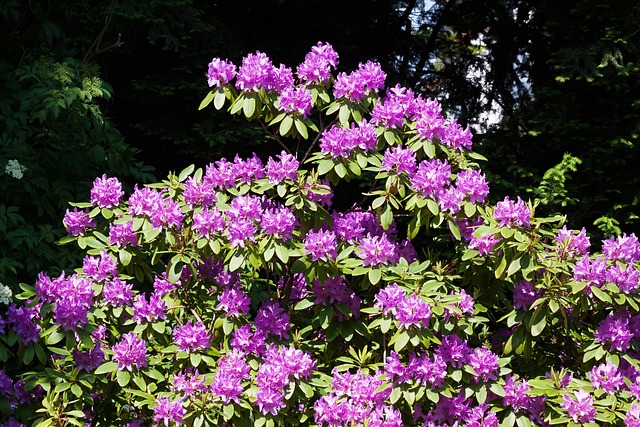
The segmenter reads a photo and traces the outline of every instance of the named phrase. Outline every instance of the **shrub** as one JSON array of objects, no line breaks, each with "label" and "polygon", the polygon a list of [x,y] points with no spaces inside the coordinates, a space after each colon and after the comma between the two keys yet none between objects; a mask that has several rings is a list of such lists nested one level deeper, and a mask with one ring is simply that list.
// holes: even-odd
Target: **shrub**
[{"label": "shrub", "polygon": [[191,166],[161,182],[123,192],[118,178],[104,176],[95,181],[90,202],[76,203],[64,220],[70,234],[62,243],[74,242],[87,253],[81,267],[56,277],[43,272],[33,287],[23,283],[20,304],[10,304],[0,323],[0,359],[8,363],[0,377],[3,416],[10,422],[46,425],[252,425],[391,426],[414,425],[636,425],[639,416],[638,301],[640,246],[635,234],[605,240],[600,253],[592,253],[586,232],[566,229],[563,217],[537,218],[532,204],[508,197],[494,206],[484,204],[489,188],[473,151],[471,131],[443,117],[438,103],[400,86],[384,89],[385,74],[375,62],[362,63],[356,71],[334,74],[339,58],[329,44],[317,44],[297,69],[297,81],[291,68],[274,66],[260,51],[245,57],[240,67],[215,58],[206,73],[211,90],[202,103],[258,121],[283,151],[278,157],[221,159],[200,170]]}]

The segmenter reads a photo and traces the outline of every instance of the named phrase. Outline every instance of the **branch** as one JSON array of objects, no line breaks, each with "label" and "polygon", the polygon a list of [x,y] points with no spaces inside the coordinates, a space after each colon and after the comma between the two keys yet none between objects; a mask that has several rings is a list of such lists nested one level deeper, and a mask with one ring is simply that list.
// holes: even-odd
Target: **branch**
[{"label": "branch", "polygon": [[[104,48],[101,48],[100,45],[105,34],[112,20],[113,16],[113,10],[105,18],[105,22],[103,27],[97,37],[93,42],[85,54],[83,58],[83,62],[85,62],[91,57],[109,50],[113,48],[121,47],[123,43],[121,40],[121,33],[119,33],[116,41],[112,44]],[[112,0],[112,6],[117,6],[118,0]]]}]

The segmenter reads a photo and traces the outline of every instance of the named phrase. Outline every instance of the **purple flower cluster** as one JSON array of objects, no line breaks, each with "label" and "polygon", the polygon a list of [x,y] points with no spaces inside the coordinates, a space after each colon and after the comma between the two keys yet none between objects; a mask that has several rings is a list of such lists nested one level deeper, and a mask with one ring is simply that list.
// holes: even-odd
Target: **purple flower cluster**
[{"label": "purple flower cluster", "polygon": [[161,298],[158,292],[154,292],[149,296],[149,300],[147,300],[145,294],[137,294],[133,303],[133,316],[132,318],[136,323],[141,324],[145,322],[150,323],[157,321],[159,319],[166,319],[166,304]]},{"label": "purple flower cluster", "polygon": [[606,259],[624,261],[630,263],[634,263],[640,260],[640,242],[633,232],[629,237],[625,232],[623,235],[603,241],[602,251]]},{"label": "purple flower cluster", "polygon": [[453,303],[449,303],[445,308],[445,321],[448,322],[451,317],[458,319],[465,315],[473,315],[475,306],[473,298],[470,294],[469,296],[464,289],[461,289],[457,292],[451,292],[451,295],[455,296],[459,298],[459,300]]},{"label": "purple flower cluster", "polygon": [[[38,385],[34,388],[27,389],[24,377],[20,377],[15,380],[12,379],[0,368],[0,398],[3,402],[3,415],[2,419],[7,421],[0,425],[10,427],[26,427],[25,425],[17,421],[13,418],[9,417],[10,414],[19,415],[20,413],[19,409],[28,404],[41,401],[44,393],[42,386]],[[18,409],[17,413],[14,409]]]},{"label": "purple flower cluster", "polygon": [[320,229],[321,230],[309,230],[303,243],[303,247],[305,251],[305,254],[310,255],[312,261],[319,261],[317,260],[328,261],[331,259],[335,259],[337,255],[337,246],[336,235],[333,231]]},{"label": "purple flower cluster", "polygon": [[110,244],[118,247],[119,248],[123,248],[129,245],[136,246],[138,242],[137,236],[133,229],[133,222],[129,221],[120,223],[117,222],[111,223],[109,227],[109,236]]},{"label": "purple flower cluster", "polygon": [[83,260],[83,273],[89,278],[98,282],[103,282],[108,279],[114,277],[118,274],[117,268],[118,264],[117,260],[106,251],[101,251],[100,256],[99,257],[87,255]]},{"label": "purple flower cluster", "polygon": [[[359,317],[361,303],[361,299],[357,296],[354,291],[347,286],[344,280],[341,276],[335,276],[326,278],[322,284],[318,278],[313,279],[313,284],[312,291],[315,297],[315,303],[325,305],[337,303],[346,305],[355,317]],[[344,319],[344,315],[339,310],[337,314],[340,320]]]},{"label": "purple flower cluster", "polygon": [[370,266],[374,267],[380,265],[396,264],[399,258],[397,250],[397,245],[389,240],[385,233],[372,236],[369,232],[361,241],[356,252],[357,256],[363,260],[363,266]]},{"label": "purple flower cluster", "polygon": [[519,309],[527,311],[534,302],[543,295],[544,290],[536,290],[534,283],[526,280],[519,281],[515,284],[513,293],[514,307],[515,309]]},{"label": "purple flower cluster", "polygon": [[626,415],[624,420],[625,426],[630,427],[640,427],[640,406],[634,403],[632,403],[630,408]]},{"label": "purple flower cluster", "polygon": [[356,150],[367,152],[375,150],[377,139],[376,130],[375,126],[364,119],[356,123],[352,123],[350,127],[344,128],[339,125],[335,125],[323,132],[320,138],[320,149],[322,154],[334,158],[348,158]]},{"label": "purple flower cluster", "polygon": [[24,346],[30,343],[37,343],[39,340],[40,328],[39,324],[40,314],[40,305],[32,306],[32,301],[26,301],[26,305],[19,307],[14,304],[10,305],[5,314],[6,321],[5,326],[16,333]]},{"label": "purple flower cluster", "polygon": [[93,348],[83,352],[77,349],[72,352],[73,359],[77,369],[80,370],[84,370],[87,372],[92,372],[96,368],[101,365],[104,361],[104,353],[100,345],[96,344]]},{"label": "purple flower cluster", "polygon": [[303,86],[298,87],[287,87],[282,90],[276,106],[278,110],[283,112],[301,116],[304,120],[309,114],[312,107],[312,95],[310,90]]},{"label": "purple flower cluster", "polygon": [[220,233],[225,229],[226,225],[225,219],[222,213],[216,207],[211,210],[209,208],[205,208],[201,211],[194,212],[192,230],[198,234],[198,238],[210,238],[216,233]]},{"label": "purple flower cluster", "polygon": [[216,308],[224,311],[227,317],[239,317],[248,314],[250,307],[250,297],[242,290],[241,286],[235,284],[226,287],[218,297],[218,304]]},{"label": "purple flower cluster", "polygon": [[405,173],[411,177],[417,168],[416,154],[412,149],[403,147],[399,145],[396,146],[390,147],[385,151],[382,159],[381,168],[383,170],[397,174]]},{"label": "purple flower cluster", "polygon": [[443,361],[454,367],[459,368],[466,364],[469,356],[469,351],[467,342],[455,334],[449,334],[441,337],[441,344],[436,348],[435,353],[442,358]]},{"label": "purple flower cluster", "polygon": [[448,397],[444,396],[440,396],[439,400],[434,409],[427,414],[423,414],[419,408],[414,408],[416,421],[421,418],[427,426],[450,426],[465,425],[461,423],[471,414],[471,400],[464,397],[464,391],[462,391],[456,396]]},{"label": "purple flower cluster", "polygon": [[455,181],[457,190],[467,196],[470,203],[484,203],[489,193],[489,187],[484,174],[477,170],[471,169],[465,169],[458,173]]},{"label": "purple flower cluster", "polygon": [[394,88],[389,88],[385,98],[379,101],[374,107],[371,114],[372,120],[377,126],[382,126],[386,128],[401,128],[405,123],[405,119],[415,114],[416,104],[415,98],[413,92],[409,89],[404,88],[397,84]]},{"label": "purple flower cluster", "polygon": [[486,382],[490,380],[496,380],[499,370],[498,356],[490,350],[484,347],[479,347],[470,352],[468,358],[468,365],[473,369],[475,373],[472,377],[475,382]]},{"label": "purple flower cluster", "polygon": [[102,298],[105,303],[113,307],[117,307],[125,305],[131,305],[133,297],[133,285],[130,284],[116,277],[112,280],[107,281],[102,289]]},{"label": "purple flower cluster", "polygon": [[208,70],[206,74],[207,80],[209,87],[215,86],[219,88],[228,83],[236,76],[237,70],[234,64],[226,60],[222,60],[219,58],[213,58],[211,62],[208,65]]},{"label": "purple flower cluster", "polygon": [[294,230],[298,227],[298,219],[288,207],[276,205],[275,207],[265,209],[260,220],[260,226],[265,234],[273,236],[278,239],[284,241],[292,239]]},{"label": "purple flower cluster", "polygon": [[585,289],[586,295],[592,295],[591,287],[595,286],[599,288],[609,282],[616,284],[623,293],[627,294],[636,293],[640,285],[640,272],[631,264],[624,265],[622,261],[615,262],[610,266],[607,261],[597,256],[593,259],[586,255],[580,259],[576,263],[573,270],[573,280],[586,282],[587,285]]},{"label": "purple flower cluster", "polygon": [[368,425],[399,427],[403,425],[401,415],[397,410],[386,403],[392,388],[383,388],[384,381],[379,373],[368,375],[362,372],[354,374],[348,372],[340,373],[334,369],[333,373],[332,390],[326,395],[317,400],[314,405],[315,423],[322,426],[326,425],[331,426]]},{"label": "purple flower cluster", "polygon": [[270,91],[293,85],[293,75],[290,69],[276,69],[273,64],[266,54],[256,50],[255,54],[251,53],[244,57],[241,65],[238,71],[235,85],[239,90],[246,91],[257,92],[260,90]]},{"label": "purple flower cluster", "polygon": [[122,335],[120,342],[114,344],[112,348],[114,361],[118,362],[118,369],[121,370],[125,369],[132,372],[134,367],[136,369],[147,365],[147,361],[146,344],[144,340],[140,338],[133,332],[130,332]]},{"label": "purple flower cluster", "polygon": [[196,393],[204,393],[208,391],[209,387],[205,385],[206,377],[202,375],[194,368],[187,368],[185,370],[175,374],[171,389],[175,393],[183,393],[184,397],[188,397],[193,395]]},{"label": "purple flower cluster", "polygon": [[259,355],[263,352],[266,347],[266,341],[267,335],[263,330],[259,329],[252,331],[252,328],[250,324],[246,324],[234,331],[233,336],[229,342],[232,349],[235,349],[243,353]]},{"label": "purple flower cluster", "polygon": [[84,326],[88,321],[88,313],[93,304],[94,296],[93,285],[92,281],[78,274],[67,276],[63,273],[57,278],[51,279],[45,274],[41,273],[38,277],[35,288],[39,299],[46,303],[56,303],[52,311],[55,324],[59,325],[66,331],[75,331],[76,328]]},{"label": "purple flower cluster", "polygon": [[129,212],[136,216],[144,216],[150,219],[152,226],[156,228],[162,227],[180,229],[185,215],[182,212],[178,203],[170,198],[165,198],[162,192],[153,189],[148,187],[138,188],[136,187],[128,199],[129,207]]},{"label": "purple flower cluster", "polygon": [[303,82],[310,84],[320,83],[321,84],[328,82],[331,77],[331,71],[337,67],[339,55],[335,51],[331,45],[327,43],[318,42],[306,56],[304,62],[297,67],[297,74],[299,79]]},{"label": "purple flower cluster", "polygon": [[156,402],[156,406],[153,407],[154,414],[153,418],[155,425],[163,425],[167,427],[173,424],[174,425],[184,424],[183,419],[186,414],[186,410],[183,406],[183,401],[180,399],[172,402],[170,397],[157,397]]},{"label": "purple flower cluster", "polygon": [[258,390],[256,396],[256,402],[260,411],[263,415],[269,413],[276,415],[280,410],[286,406],[284,401],[286,388],[290,383],[292,378],[298,380],[302,378],[308,378],[317,365],[308,354],[291,346],[287,347],[271,345],[265,351],[263,356],[264,362],[260,365],[255,379]]},{"label": "purple flower cluster", "polygon": [[399,327],[409,328],[413,326],[420,328],[428,327],[429,321],[432,315],[430,306],[420,295],[414,294],[407,296],[404,291],[398,285],[394,283],[380,290],[376,296],[374,306],[381,309],[384,314],[391,313],[397,321]]},{"label": "purple flower cluster", "polygon": [[509,374],[505,379],[505,383],[503,387],[505,395],[502,399],[502,404],[506,407],[512,408],[514,412],[519,413],[525,412],[532,416],[534,420],[541,422],[540,416],[545,406],[545,396],[534,396],[527,393],[531,389],[526,380],[521,380]]},{"label": "purple flower cluster", "polygon": [[623,352],[628,350],[630,346],[630,341],[640,333],[634,326],[638,324],[638,315],[632,318],[627,309],[612,313],[610,313],[598,326],[594,334],[595,342],[599,342],[603,344],[608,344],[611,351],[615,349]]},{"label": "purple flower cluster", "polygon": [[425,353],[421,354],[411,353],[409,356],[409,363],[405,366],[401,363],[399,356],[396,352],[392,352],[385,362],[385,373],[388,378],[398,383],[405,383],[413,381],[420,385],[429,387],[432,390],[442,387],[447,374],[447,364],[443,357],[437,353],[431,354]]},{"label": "purple flower cluster", "polygon": [[217,197],[213,183],[208,180],[199,180],[194,177],[191,177],[185,181],[182,194],[186,203],[192,208],[195,206],[210,207],[217,201]]},{"label": "purple flower cluster", "polygon": [[416,171],[411,178],[411,188],[419,193],[423,197],[435,197],[443,191],[445,187],[451,183],[451,167],[446,159],[444,161],[439,159],[431,159],[420,162]]},{"label": "purple flower cluster", "polygon": [[589,423],[594,421],[597,412],[593,404],[593,398],[590,393],[586,392],[581,387],[578,391],[574,391],[573,396],[566,394],[562,397],[565,399],[561,403],[561,407],[567,410],[568,416],[576,423]]},{"label": "purple flower cluster", "polygon": [[610,362],[602,363],[594,367],[587,375],[592,384],[595,389],[601,389],[609,394],[613,394],[621,388],[624,384],[624,378],[619,372],[617,366]]},{"label": "purple flower cluster", "polygon": [[241,395],[244,390],[244,386],[243,382],[250,378],[250,367],[246,360],[243,352],[235,349],[233,349],[220,358],[215,376],[210,386],[211,392],[216,396],[220,397],[224,404],[228,404],[232,401],[238,402]]},{"label": "purple flower cluster", "polygon": [[63,219],[63,224],[68,234],[75,236],[83,236],[86,231],[92,229],[96,227],[95,219],[90,217],[86,211],[79,211],[74,207],[73,213],[67,209]]},{"label": "purple flower cluster", "polygon": [[202,349],[206,349],[210,347],[210,338],[206,328],[203,323],[197,323],[193,324],[188,320],[186,324],[173,330],[173,338],[175,343],[179,346],[180,350],[191,354],[194,351]]},{"label": "purple flower cluster", "polygon": [[262,331],[267,335],[272,335],[277,337],[280,339],[289,339],[289,334],[288,332],[291,327],[290,322],[290,318],[288,314],[281,306],[277,300],[266,300],[262,305],[258,311],[254,321],[256,328]]},{"label": "purple flower cluster", "polygon": [[491,252],[493,248],[496,244],[503,239],[495,234],[490,234],[479,237],[474,236],[476,235],[472,235],[469,244],[469,248],[478,250],[479,255],[484,256],[488,256]]},{"label": "purple flower cluster", "polygon": [[354,102],[359,102],[371,92],[376,92],[384,87],[384,82],[387,74],[382,71],[380,64],[369,61],[366,63],[360,63],[358,69],[348,74],[342,72],[337,75],[334,85],[334,94],[335,98],[344,98]]},{"label": "purple flower cluster", "polygon": [[122,185],[117,178],[107,178],[106,174],[103,174],[103,176],[94,180],[93,186],[90,192],[90,199],[92,204],[98,207],[105,208],[111,208],[120,204],[124,196],[124,192],[122,189]]},{"label": "purple flower cluster", "polygon": [[555,238],[556,242],[556,251],[560,256],[561,258],[574,257],[578,255],[585,255],[588,253],[590,246],[590,240],[586,233],[585,227],[577,234],[572,230],[567,229],[566,224],[562,229],[558,230],[558,233]]},{"label": "purple flower cluster", "polygon": [[504,200],[496,204],[494,212],[494,217],[498,222],[500,226],[504,226],[510,228],[513,226],[530,227],[530,222],[531,212],[529,208],[519,196],[516,202],[510,200],[507,195]]},{"label": "purple flower cluster", "polygon": [[277,161],[271,157],[269,158],[265,167],[265,174],[268,178],[270,183],[274,184],[278,184],[287,179],[295,181],[297,177],[297,173],[299,166],[298,160],[292,155],[283,150],[280,154],[276,156],[279,160]]}]

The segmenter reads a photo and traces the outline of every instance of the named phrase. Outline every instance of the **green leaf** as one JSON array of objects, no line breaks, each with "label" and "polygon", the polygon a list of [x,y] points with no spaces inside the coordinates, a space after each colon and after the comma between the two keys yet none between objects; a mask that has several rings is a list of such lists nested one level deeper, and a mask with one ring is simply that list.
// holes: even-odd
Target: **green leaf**
[{"label": "green leaf", "polygon": [[35,355],[35,351],[34,350],[33,345],[27,345],[24,352],[23,357],[23,362],[25,365],[29,365],[33,360]]},{"label": "green leaf", "polygon": [[129,382],[131,378],[131,375],[129,371],[125,370],[118,370],[116,374],[116,378],[118,383],[121,387],[125,387]]},{"label": "green leaf", "polygon": [[223,405],[223,415],[226,421],[230,420],[233,416],[235,411],[234,410],[234,405],[230,404],[228,405]]},{"label": "green leaf", "polygon": [[314,303],[308,299],[306,298],[300,301],[294,306],[294,310],[299,311],[305,310],[314,305]]},{"label": "green leaf", "polygon": [[371,268],[368,273],[368,278],[372,285],[376,284],[380,281],[382,273],[380,269],[378,268]]},{"label": "green leaf", "polygon": [[461,240],[461,235],[460,230],[456,223],[452,219],[448,219],[448,223],[449,229],[456,240]]},{"label": "green leaf", "polygon": [[303,139],[308,139],[308,131],[306,126],[303,121],[295,117],[294,121],[296,129]]},{"label": "green leaf", "polygon": [[341,125],[346,126],[348,123],[349,118],[351,114],[351,112],[348,105],[345,104],[340,107],[339,114],[339,120],[341,124]]},{"label": "green leaf", "polygon": [[294,122],[293,118],[292,117],[287,115],[284,118],[280,123],[279,127],[279,131],[280,135],[284,136],[288,134]]},{"label": "green leaf", "polygon": [[393,221],[393,211],[389,204],[385,204],[382,210],[380,217],[381,224],[384,230],[388,230],[391,225]]},{"label": "green leaf", "polygon": [[122,265],[127,267],[130,263],[132,259],[132,254],[126,250],[121,248],[118,252],[118,256]]},{"label": "green leaf", "polygon": [[242,108],[244,115],[248,118],[252,118],[256,110],[256,100],[254,96],[250,96],[252,97],[246,97],[243,104]]},{"label": "green leaf", "polygon": [[201,110],[205,108],[213,101],[214,97],[214,92],[212,91],[210,91],[201,102],[198,108],[198,110]]},{"label": "green leaf", "polygon": [[501,278],[507,266],[507,261],[505,256],[502,256],[498,265],[495,269],[495,276],[497,279]]},{"label": "green leaf", "polygon": [[531,318],[531,324],[530,328],[532,336],[536,337],[540,335],[544,329],[546,325],[546,317],[548,310],[546,305],[539,305],[536,309]]},{"label": "green leaf", "polygon": [[201,357],[200,354],[196,353],[191,353],[190,356],[190,361],[193,367],[198,367],[201,361]]},{"label": "green leaf", "polygon": [[117,370],[118,366],[117,362],[116,362],[110,361],[112,362],[106,362],[99,366],[94,372],[95,375],[99,375],[107,373],[114,372]]},{"label": "green leaf", "polygon": [[277,244],[275,247],[275,251],[277,256],[282,262],[286,264],[289,260],[289,250],[285,247],[281,245]]},{"label": "green leaf", "polygon": [[327,173],[333,169],[334,165],[334,164],[333,160],[329,159],[323,159],[318,165],[318,175],[323,175]]},{"label": "green leaf", "polygon": [[592,286],[590,289],[597,298],[602,301],[605,302],[611,303],[612,301],[611,296],[606,293],[596,286]]},{"label": "green leaf", "polygon": [[192,164],[188,166],[188,167],[181,171],[178,178],[179,182],[183,182],[192,174],[195,169],[195,165]]},{"label": "green leaf", "polygon": [[224,92],[219,89],[215,96],[214,103],[214,107],[218,110],[219,110],[223,107],[226,100],[226,96]]},{"label": "green leaf", "polygon": [[235,253],[231,258],[229,264],[229,271],[235,271],[242,267],[244,263],[244,258],[243,254],[241,254]]},{"label": "green leaf", "polygon": [[141,391],[145,391],[146,389],[146,383],[143,377],[139,374],[134,374],[133,377],[133,381],[138,387]]},{"label": "green leaf", "polygon": [[521,258],[517,258],[511,262],[507,270],[507,272],[506,276],[508,277],[512,275],[521,269]]},{"label": "green leaf", "polygon": [[74,396],[76,396],[78,399],[81,395],[82,397],[82,389],[77,384],[73,384],[70,389]]},{"label": "green leaf", "polygon": [[407,331],[403,330],[401,330],[396,333],[393,338],[395,338],[394,346],[394,350],[398,353],[402,351],[409,341],[410,337]]}]

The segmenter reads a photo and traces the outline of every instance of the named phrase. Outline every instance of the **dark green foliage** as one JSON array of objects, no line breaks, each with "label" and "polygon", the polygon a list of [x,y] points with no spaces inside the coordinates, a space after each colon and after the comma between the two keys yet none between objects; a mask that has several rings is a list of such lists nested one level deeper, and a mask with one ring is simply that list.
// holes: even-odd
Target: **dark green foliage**
[{"label": "dark green foliage", "polygon": [[[59,270],[73,263],[79,255],[55,244],[66,233],[61,222],[62,215],[69,206],[67,202],[87,198],[94,178],[105,173],[135,182],[152,180],[151,168],[134,159],[135,150],[128,145],[103,112],[103,103],[111,97],[111,87],[101,79],[97,66],[75,59],[60,59],[79,51],[64,39],[67,9],[47,10],[48,3],[6,3],[1,41],[6,55],[0,62],[0,191],[0,281],[15,290],[19,281],[32,282],[38,272],[50,266]],[[78,6],[84,2],[68,2],[67,7]],[[81,8],[74,11],[80,17],[86,10]],[[47,19],[62,19],[55,23]]]}]

